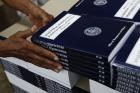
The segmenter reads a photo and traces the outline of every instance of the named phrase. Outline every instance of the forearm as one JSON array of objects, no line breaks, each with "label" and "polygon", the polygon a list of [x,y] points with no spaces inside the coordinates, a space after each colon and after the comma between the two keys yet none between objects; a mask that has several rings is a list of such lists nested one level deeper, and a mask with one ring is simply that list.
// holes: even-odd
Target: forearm
[{"label": "forearm", "polygon": [[11,7],[21,11],[26,14],[28,15],[30,13],[34,11],[34,8],[38,8],[39,7],[35,7],[37,6],[31,2],[33,1],[29,0],[3,0],[4,3]]}]

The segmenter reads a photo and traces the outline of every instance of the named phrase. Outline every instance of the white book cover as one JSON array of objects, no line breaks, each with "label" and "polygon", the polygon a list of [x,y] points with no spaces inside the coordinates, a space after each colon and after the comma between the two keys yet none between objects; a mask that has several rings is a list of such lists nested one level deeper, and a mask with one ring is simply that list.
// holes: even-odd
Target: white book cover
[{"label": "white book cover", "polygon": [[121,93],[108,87],[95,81],[91,80],[89,80],[90,86],[90,92],[93,93]]}]

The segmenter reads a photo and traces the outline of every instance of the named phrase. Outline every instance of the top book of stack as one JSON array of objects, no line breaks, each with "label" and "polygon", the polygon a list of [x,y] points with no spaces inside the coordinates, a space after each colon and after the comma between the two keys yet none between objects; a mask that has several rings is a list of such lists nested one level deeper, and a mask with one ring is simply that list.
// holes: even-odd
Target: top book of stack
[{"label": "top book of stack", "polygon": [[69,13],[63,12],[55,19],[48,25],[40,29],[37,33],[33,35],[32,40],[34,42],[48,48],[48,46],[51,46],[56,48],[60,48],[63,50],[69,51],[77,51],[81,53],[81,54],[85,54],[93,58],[100,59],[104,59],[104,60],[109,62],[116,54],[123,45],[129,36],[133,31],[135,27],[135,24],[132,22],[117,20],[107,18],[93,17],[95,16],[86,15],[82,15],[82,16]]}]

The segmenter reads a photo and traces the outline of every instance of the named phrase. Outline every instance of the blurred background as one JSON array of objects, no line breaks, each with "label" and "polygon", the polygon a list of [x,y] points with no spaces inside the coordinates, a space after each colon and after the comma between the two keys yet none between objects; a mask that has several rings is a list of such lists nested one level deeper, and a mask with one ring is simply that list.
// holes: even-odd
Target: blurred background
[{"label": "blurred background", "polygon": [[[29,27],[30,24],[28,20],[27,19],[26,15],[25,15],[22,13],[18,11],[16,11],[5,5],[1,2],[0,3],[0,31],[2,31],[8,27],[14,24],[18,21],[21,21],[19,22],[25,25],[28,25]],[[14,93],[5,75],[3,71],[2,65],[0,63],[0,93]],[[40,6],[44,5],[48,0],[32,0],[34,3]]]}]

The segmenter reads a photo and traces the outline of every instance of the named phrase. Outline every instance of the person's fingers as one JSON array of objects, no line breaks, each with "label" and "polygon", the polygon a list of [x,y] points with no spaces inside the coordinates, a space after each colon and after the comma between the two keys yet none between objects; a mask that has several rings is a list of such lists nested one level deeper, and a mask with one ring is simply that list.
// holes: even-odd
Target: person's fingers
[{"label": "person's fingers", "polygon": [[28,50],[33,52],[37,54],[48,58],[52,60],[58,61],[59,59],[55,54],[49,51],[48,50],[38,46],[30,42],[28,42],[28,41],[23,39],[22,41],[21,36],[23,38],[27,38],[25,37],[29,35],[26,33],[27,34],[23,33],[25,34],[21,33],[19,34],[17,34],[19,35],[15,37],[12,39],[11,37],[11,40],[15,42],[18,46],[15,46],[15,50],[16,48],[22,50],[20,49],[24,50],[28,49]]},{"label": "person's fingers", "polygon": [[8,38],[24,38],[25,39],[33,34],[34,32],[29,29],[24,31],[19,31],[13,35]]},{"label": "person's fingers", "polygon": [[45,69],[50,69],[56,72],[59,72],[63,67],[58,63],[43,57],[39,55],[32,52],[33,51],[25,50],[20,51],[20,49],[17,53],[17,51],[13,51],[9,53],[9,57],[11,55],[14,57],[16,57],[24,60],[31,63],[36,65],[40,67],[47,68]]},{"label": "person's fingers", "polygon": [[30,13],[27,17],[31,24],[32,25],[35,25],[33,24],[34,22],[34,21]]},{"label": "person's fingers", "polygon": [[[58,60],[58,57],[56,55],[49,51],[32,43],[27,41],[27,40],[20,38],[10,38],[6,40],[5,41],[6,45],[8,45],[8,48],[7,46],[6,50],[3,51],[3,55],[16,57],[32,63],[36,65],[39,65],[41,67],[48,68],[53,70],[57,72],[59,72],[62,68],[62,67],[58,62],[57,64]],[[19,34],[18,36],[20,36]]]},{"label": "person's fingers", "polygon": [[40,17],[35,17],[30,14],[29,13],[28,18],[30,21],[32,25],[37,25],[35,26],[39,29],[42,25],[43,26],[42,22],[42,18],[39,16]]},{"label": "person's fingers", "polygon": [[33,64],[40,67],[52,70],[58,73],[59,72],[63,69],[62,68],[62,66],[58,66],[61,67],[61,69],[56,68],[52,67],[48,64],[40,63],[36,60],[35,60]]},{"label": "person's fingers", "polygon": [[31,28],[31,32],[33,33],[37,32],[38,29],[36,25],[33,25]]},{"label": "person's fingers", "polygon": [[29,49],[35,53],[36,53],[40,55],[48,58],[55,61],[58,61],[60,59],[56,56],[57,55],[49,51],[48,50],[38,46],[32,43],[30,43],[30,45],[28,47]]},{"label": "person's fingers", "polygon": [[35,54],[33,53],[31,53],[27,55],[31,57],[29,58],[35,59],[31,61],[33,64],[36,64],[40,66],[41,67],[42,67],[54,70],[55,72],[59,72],[62,68],[62,66],[58,63],[43,57]]},{"label": "person's fingers", "polygon": [[[36,54],[31,51],[24,51],[24,52],[19,54],[18,52],[18,56],[21,55],[19,56],[24,57],[24,60],[36,65],[40,67],[41,67],[53,70],[53,71],[58,72],[62,69],[62,66],[58,63],[48,59]],[[25,54],[27,55],[24,55]]]},{"label": "person's fingers", "polygon": [[27,31],[22,31],[18,33],[17,38],[24,38],[25,39],[33,34],[34,33],[30,30],[25,30]]},{"label": "person's fingers", "polygon": [[41,10],[39,9],[36,15],[28,14],[28,18],[32,24],[37,26],[39,28],[46,25],[47,24],[51,21],[53,20],[53,16],[52,15],[48,13],[43,10]]},{"label": "person's fingers", "polygon": [[49,14],[44,12],[45,13],[42,13],[43,26],[44,26],[53,20],[54,17],[53,16]]}]

